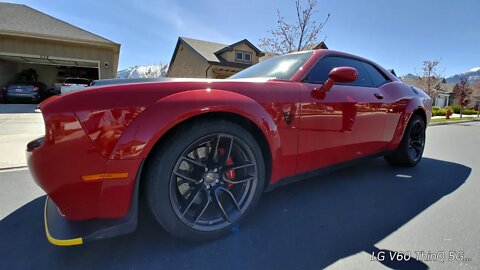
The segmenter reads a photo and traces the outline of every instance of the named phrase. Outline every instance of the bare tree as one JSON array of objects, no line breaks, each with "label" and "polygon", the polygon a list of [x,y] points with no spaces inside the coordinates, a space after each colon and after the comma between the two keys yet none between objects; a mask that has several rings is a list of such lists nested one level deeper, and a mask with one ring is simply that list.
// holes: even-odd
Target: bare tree
[{"label": "bare tree", "polygon": [[457,104],[461,106],[460,113],[460,118],[462,118],[464,108],[470,103],[472,96],[473,91],[469,86],[468,80],[465,76],[461,76],[460,82],[455,85],[453,90],[455,95],[455,97]]},{"label": "bare tree", "polygon": [[477,110],[480,110],[478,102],[480,102],[480,82],[477,82],[472,85],[471,84],[472,92],[473,92],[472,95],[473,99],[475,99],[477,103],[476,108],[477,106]]},{"label": "bare tree", "polygon": [[473,99],[476,103],[474,107],[477,111],[477,117],[479,117],[480,115],[480,82],[476,82],[476,83],[472,85],[473,94],[472,92]]},{"label": "bare tree", "polygon": [[423,62],[422,72],[419,74],[417,74],[418,79],[417,83],[419,87],[425,90],[432,98],[436,98],[438,92],[443,90],[443,79],[440,72],[438,70],[438,66],[441,62],[438,60],[427,60]]},{"label": "bare tree", "polygon": [[299,51],[311,49],[318,43],[318,36],[330,18],[330,12],[323,21],[319,23],[315,20],[315,16],[317,4],[317,0],[307,0],[306,7],[304,10],[300,3],[300,0],[295,1],[296,9],[296,13],[297,21],[290,23],[285,19],[277,9],[278,25],[276,29],[268,31],[271,35],[271,37],[260,39],[259,47],[266,52],[278,54],[283,54],[295,51]]}]

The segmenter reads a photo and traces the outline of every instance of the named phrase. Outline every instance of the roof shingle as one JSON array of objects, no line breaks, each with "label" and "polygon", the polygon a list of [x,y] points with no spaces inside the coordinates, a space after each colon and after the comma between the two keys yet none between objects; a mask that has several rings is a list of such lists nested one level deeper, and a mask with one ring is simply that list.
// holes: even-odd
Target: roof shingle
[{"label": "roof shingle", "polygon": [[6,3],[0,3],[0,32],[25,34],[29,34],[33,36],[60,38],[68,40],[80,40],[88,42],[101,43],[107,43],[116,44],[116,43],[97,35],[72,25],[68,23],[48,15],[25,5]]},{"label": "roof shingle", "polygon": [[190,46],[209,62],[221,62],[215,54],[215,52],[216,52],[228,46],[229,45],[206,41],[193,39],[189,38],[181,37],[182,40]]}]

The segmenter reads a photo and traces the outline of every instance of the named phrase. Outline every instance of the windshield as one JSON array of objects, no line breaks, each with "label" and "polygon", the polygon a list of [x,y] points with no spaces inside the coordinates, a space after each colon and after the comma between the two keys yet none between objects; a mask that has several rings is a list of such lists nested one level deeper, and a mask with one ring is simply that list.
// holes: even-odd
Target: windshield
[{"label": "windshield", "polygon": [[259,63],[240,72],[230,77],[230,79],[253,78],[267,77],[282,80],[290,80],[293,76],[306,62],[314,52],[310,51],[309,52],[305,52],[283,55],[275,57]]},{"label": "windshield", "polygon": [[35,78],[32,76],[30,76],[22,74],[18,76],[15,82],[16,83],[27,83],[27,84],[31,83],[35,83]]}]

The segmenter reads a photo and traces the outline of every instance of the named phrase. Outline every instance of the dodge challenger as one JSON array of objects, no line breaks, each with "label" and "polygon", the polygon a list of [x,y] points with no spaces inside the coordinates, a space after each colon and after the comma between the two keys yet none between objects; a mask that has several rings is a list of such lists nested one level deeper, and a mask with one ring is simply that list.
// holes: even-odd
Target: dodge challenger
[{"label": "dodge challenger", "polygon": [[[45,125],[45,136],[27,144],[28,165],[35,181],[47,194],[44,211],[44,221],[47,240],[56,245],[77,245],[94,240],[125,234],[136,230],[138,207],[148,207],[155,219],[170,234],[183,239],[210,239],[227,234],[253,211],[263,192],[283,184],[318,175],[335,168],[340,168],[359,160],[383,156],[387,162],[397,166],[414,166],[421,160],[425,144],[425,131],[431,116],[432,99],[421,90],[403,83],[392,74],[372,61],[349,54],[330,50],[314,50],[283,55],[261,62],[225,80],[201,79],[172,79],[111,83],[47,99],[40,106]],[[139,204],[139,196],[146,202]]]}]

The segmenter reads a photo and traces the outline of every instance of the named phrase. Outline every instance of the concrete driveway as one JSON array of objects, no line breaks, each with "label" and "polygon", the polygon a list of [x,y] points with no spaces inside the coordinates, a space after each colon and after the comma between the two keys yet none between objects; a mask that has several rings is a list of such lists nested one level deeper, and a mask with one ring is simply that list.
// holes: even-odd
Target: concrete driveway
[{"label": "concrete driveway", "polygon": [[28,142],[43,135],[44,131],[43,119],[41,113],[36,111],[37,104],[0,104],[0,169],[26,166],[25,153],[25,147]]}]

